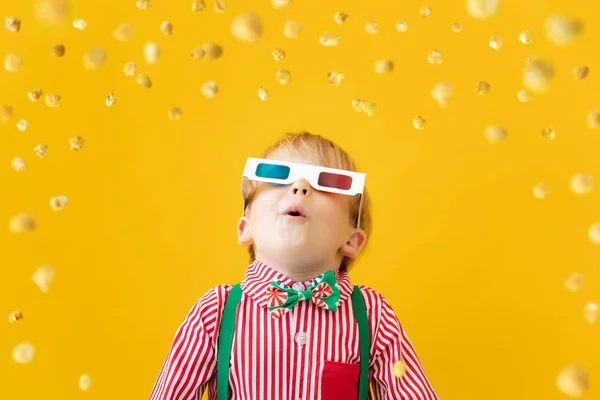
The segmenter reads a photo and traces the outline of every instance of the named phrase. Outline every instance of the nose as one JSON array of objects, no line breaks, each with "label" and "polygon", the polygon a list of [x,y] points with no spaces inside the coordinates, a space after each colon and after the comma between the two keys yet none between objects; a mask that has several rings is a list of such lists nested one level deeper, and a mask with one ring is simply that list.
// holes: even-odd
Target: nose
[{"label": "nose", "polygon": [[305,178],[301,178],[301,179],[295,181],[292,185],[290,189],[291,194],[296,195],[307,196],[312,192],[312,188],[309,183]]}]

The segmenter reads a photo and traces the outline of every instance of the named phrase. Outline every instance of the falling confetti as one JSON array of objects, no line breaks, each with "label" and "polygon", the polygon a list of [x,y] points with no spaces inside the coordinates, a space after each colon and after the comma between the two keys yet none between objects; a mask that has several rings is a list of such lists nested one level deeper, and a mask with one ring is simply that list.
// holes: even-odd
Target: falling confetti
[{"label": "falling confetti", "polygon": [[373,116],[376,109],[376,104],[373,102],[367,101],[360,99],[354,99],[356,100],[352,100],[352,106],[355,111],[360,112],[364,112],[369,116]]},{"label": "falling confetti", "polygon": [[578,80],[582,80],[586,78],[588,76],[589,72],[589,67],[585,66],[581,66],[573,69],[573,74],[575,79]]},{"label": "falling confetti", "polygon": [[343,78],[343,74],[332,71],[328,73],[327,77],[328,81],[331,85],[335,87],[339,87]]},{"label": "falling confetti", "polygon": [[506,130],[500,127],[496,126],[489,126],[485,128],[484,133],[489,142],[493,144],[499,143],[507,137],[507,133]]},{"label": "falling confetti", "polygon": [[6,123],[9,119],[13,117],[13,110],[12,106],[2,105],[0,105],[0,120],[4,123]]},{"label": "falling confetti", "polygon": [[421,7],[419,13],[422,18],[426,18],[430,16],[431,14],[431,7],[423,6],[425,7]]},{"label": "falling confetti", "polygon": [[525,66],[523,74],[523,83],[526,88],[533,92],[540,93],[544,93],[548,91],[550,83],[554,75],[554,68],[550,63],[540,60],[534,60]]},{"label": "falling confetti", "polygon": [[517,97],[520,102],[525,103],[532,101],[533,97],[531,93],[529,91],[522,89],[517,93]]},{"label": "falling confetti", "polygon": [[14,157],[11,162],[11,164],[13,168],[16,172],[21,172],[25,169],[26,165],[26,164],[23,158],[19,157]]},{"label": "falling confetti", "polygon": [[600,245],[600,222],[595,222],[597,223],[592,224],[589,229],[588,231],[588,235],[590,239],[594,244],[599,245]]},{"label": "falling confetti", "polygon": [[176,121],[181,120],[183,114],[182,110],[178,107],[171,107],[168,112],[168,116],[169,120]]},{"label": "falling confetti", "polygon": [[190,52],[190,58],[193,60],[198,60],[202,59],[205,55],[205,50],[199,47],[194,49]]},{"label": "falling confetti", "polygon": [[343,12],[336,12],[334,15],[334,21],[339,25],[343,25],[347,18],[348,18],[348,14],[347,14]]},{"label": "falling confetti", "polygon": [[584,318],[587,322],[591,324],[595,324],[596,323],[598,319],[598,315],[600,307],[598,304],[592,302],[588,302],[584,308]]},{"label": "falling confetti", "polygon": [[574,397],[581,397],[588,390],[589,384],[589,380],[587,372],[579,366],[567,366],[559,373],[556,384],[559,390],[565,394]]},{"label": "falling confetti", "polygon": [[104,65],[107,59],[107,55],[105,51],[101,48],[96,47],[88,51],[84,56],[83,61],[84,67],[88,70],[94,71],[99,69]]},{"label": "falling confetti", "polygon": [[570,45],[576,38],[582,34],[583,30],[583,25],[581,21],[564,15],[553,15],[548,17],[545,23],[545,34],[548,40],[557,46],[562,47]]},{"label": "falling confetti", "polygon": [[284,25],[284,31],[283,33],[285,37],[289,38],[296,39],[299,37],[301,32],[303,28],[301,23],[295,20],[287,20]]},{"label": "falling confetti", "polygon": [[413,119],[413,126],[418,130],[422,130],[425,128],[426,122],[425,118],[422,117],[422,116],[418,116],[414,118]]},{"label": "falling confetti", "polygon": [[535,197],[539,199],[544,199],[547,197],[549,190],[547,186],[543,183],[539,183],[537,184],[536,184],[533,190],[534,197]]},{"label": "falling confetti", "polygon": [[133,76],[136,74],[137,70],[137,66],[135,62],[130,62],[126,63],[123,69],[125,75],[129,77]]},{"label": "falling confetti", "polygon": [[51,208],[55,211],[60,211],[67,207],[68,203],[68,199],[66,196],[60,195],[59,196],[55,196],[51,198],[49,203]]},{"label": "falling confetti", "polygon": [[173,32],[173,26],[171,22],[167,21],[163,21],[161,24],[160,29],[164,35],[171,35]]},{"label": "falling confetti", "polygon": [[192,0],[192,11],[195,12],[201,11],[205,9],[206,7],[205,1],[203,0]]},{"label": "falling confetti", "polygon": [[34,348],[31,344],[26,342],[22,342],[13,349],[12,356],[15,361],[20,364],[26,364],[30,363],[33,359],[34,353]]},{"label": "falling confetti", "polygon": [[408,22],[405,20],[399,20],[395,22],[395,27],[398,32],[403,32],[401,33],[407,32],[408,28]]},{"label": "falling confetti", "polygon": [[136,82],[141,86],[148,89],[152,87],[152,83],[153,84],[151,80],[147,75],[143,74],[139,74],[136,79]]},{"label": "falling confetti", "polygon": [[600,109],[598,110],[594,110],[588,113],[588,126],[593,129],[596,129],[600,127]]},{"label": "falling confetti", "polygon": [[453,92],[453,87],[451,83],[447,81],[441,81],[435,85],[431,91],[431,95],[434,100],[438,103],[440,107],[444,108],[448,106],[448,102]]},{"label": "falling confetti", "polygon": [[65,46],[62,44],[56,44],[52,46],[51,45],[50,51],[52,56],[57,57],[63,57],[65,53]]},{"label": "falling confetti", "polygon": [[406,371],[406,366],[404,362],[400,360],[398,360],[393,364],[393,368],[392,370],[393,374],[396,378],[400,379],[405,375]]},{"label": "falling confetti", "polygon": [[14,323],[23,320],[23,315],[20,310],[19,312],[18,310],[13,312],[9,315],[9,322],[12,323]]},{"label": "falling confetti", "polygon": [[326,32],[320,37],[319,42],[324,46],[329,47],[333,47],[338,45],[339,43],[339,37],[335,36]]},{"label": "falling confetti", "polygon": [[268,92],[265,88],[261,87],[258,90],[258,96],[261,100],[266,101],[268,98]]},{"label": "falling confetti", "polygon": [[443,59],[440,52],[439,51],[434,49],[428,54],[427,58],[430,64],[435,65],[439,65],[443,63]]},{"label": "falling confetti", "polygon": [[370,34],[377,34],[379,31],[379,24],[375,21],[368,21],[365,26],[365,30]]},{"label": "falling confetti", "polygon": [[489,18],[494,15],[497,9],[498,5],[498,0],[467,0],[467,10],[468,14],[475,18],[480,19],[485,19]]},{"label": "falling confetti", "polygon": [[519,36],[519,41],[524,44],[528,44],[532,42],[532,35],[528,29],[526,29],[520,33]]},{"label": "falling confetti", "polygon": [[494,33],[490,36],[489,41],[489,46],[493,49],[497,51],[501,49],[503,44],[503,40],[502,36],[498,33]]},{"label": "falling confetti", "polygon": [[37,19],[41,22],[47,25],[56,25],[65,21],[69,11],[67,0],[38,0],[35,5],[34,11]]},{"label": "falling confetti", "polygon": [[47,94],[45,97],[45,102],[48,107],[55,108],[60,106],[61,99],[61,95],[51,94]]},{"label": "falling confetti", "polygon": [[92,383],[90,375],[84,374],[80,376],[79,383],[79,387],[82,391],[86,391],[90,389]]},{"label": "falling confetti", "polygon": [[290,5],[291,4],[291,0],[271,0],[271,3],[274,8],[279,8],[277,9],[283,8]]},{"label": "falling confetti", "polygon": [[205,52],[205,55],[207,59],[211,59],[212,60],[217,59],[221,56],[223,52],[223,48],[219,45],[211,43],[207,43],[202,46],[202,47]]},{"label": "falling confetti", "polygon": [[281,69],[276,72],[276,79],[280,84],[284,85],[288,84],[291,80],[291,75],[290,71],[283,69]]},{"label": "falling confetti", "polygon": [[571,180],[571,189],[575,194],[580,195],[584,195],[589,193],[593,190],[593,186],[594,182],[592,176],[587,174],[575,174]]},{"label": "falling confetti", "polygon": [[215,11],[219,13],[224,13],[227,9],[227,5],[224,1],[220,0],[216,0],[214,6]]},{"label": "falling confetti", "polygon": [[106,97],[105,100],[105,102],[106,106],[110,107],[115,104],[116,100],[116,99],[113,92],[109,92]]},{"label": "falling confetti", "polygon": [[277,48],[275,48],[271,53],[271,54],[275,60],[275,61],[279,62],[283,62],[284,61],[286,57],[286,53],[283,49]]},{"label": "falling confetti", "polygon": [[490,90],[490,86],[489,83],[483,81],[479,81],[478,83],[477,81],[475,88],[475,92],[479,95],[484,95],[488,94]]},{"label": "falling confetti", "polygon": [[23,62],[22,58],[14,54],[7,54],[5,57],[4,63],[4,67],[7,72],[12,72],[14,73],[19,72],[23,64]]},{"label": "falling confetti", "polygon": [[121,41],[126,41],[130,39],[133,34],[133,29],[131,25],[126,23],[119,25],[113,32],[113,37],[118,40]]},{"label": "falling confetti", "polygon": [[150,8],[151,7],[150,0],[138,0],[136,4],[137,8],[141,10],[146,10]]},{"label": "falling confetti", "polygon": [[394,69],[394,62],[391,60],[377,60],[375,64],[375,72],[378,74],[383,74],[392,72]]},{"label": "falling confetti", "polygon": [[553,127],[551,126],[547,126],[542,129],[542,137],[548,140],[552,140],[556,137],[556,133]]},{"label": "falling confetti", "polygon": [[147,63],[150,64],[156,64],[160,58],[161,52],[160,48],[156,43],[152,42],[149,42],[145,45],[144,50],[144,57]]},{"label": "falling confetti", "polygon": [[70,149],[74,151],[80,151],[84,145],[84,141],[83,137],[79,136],[74,136],[69,138],[69,141]]},{"label": "falling confetti", "polygon": [[452,32],[459,33],[463,31],[463,26],[460,22],[456,22],[451,25]]},{"label": "falling confetti", "polygon": [[250,43],[254,43],[259,40],[263,33],[263,25],[259,16],[250,12],[246,12],[237,15],[233,20],[231,26],[231,32],[234,37],[243,42]]},{"label": "falling confetti", "polygon": [[19,130],[22,132],[26,131],[29,126],[29,122],[27,120],[23,119],[22,119],[18,121],[17,126],[18,130]]},{"label": "falling confetti", "polygon": [[33,150],[36,155],[41,158],[44,158],[47,154],[48,150],[48,146],[46,144],[42,143],[39,143],[41,144],[36,145]]},{"label": "falling confetti", "polygon": [[202,85],[201,89],[201,93],[206,97],[211,98],[215,97],[218,91],[218,86],[215,82],[211,81],[208,82]]},{"label": "falling confetti", "polygon": [[40,98],[43,94],[43,90],[41,88],[37,88],[28,92],[28,98],[33,102],[34,102]]},{"label": "falling confetti", "polygon": [[574,292],[578,292],[583,287],[584,283],[584,278],[582,274],[580,273],[574,273],[565,281],[564,285],[568,290]]},{"label": "falling confetti", "polygon": [[10,219],[9,224],[9,230],[14,233],[18,233],[33,232],[36,228],[36,223],[35,219],[31,216],[25,213],[19,213]]},{"label": "falling confetti", "polygon": [[5,25],[7,30],[15,33],[20,31],[21,20],[13,16],[8,16],[5,21],[6,21]]},{"label": "falling confetti", "polygon": [[32,276],[33,282],[37,285],[41,292],[46,293],[49,291],[50,286],[54,280],[55,274],[53,267],[50,265],[42,265],[36,270]]},{"label": "falling confetti", "polygon": [[81,19],[74,19],[73,23],[73,27],[74,27],[79,30],[85,30],[87,27],[87,23],[85,20]]}]

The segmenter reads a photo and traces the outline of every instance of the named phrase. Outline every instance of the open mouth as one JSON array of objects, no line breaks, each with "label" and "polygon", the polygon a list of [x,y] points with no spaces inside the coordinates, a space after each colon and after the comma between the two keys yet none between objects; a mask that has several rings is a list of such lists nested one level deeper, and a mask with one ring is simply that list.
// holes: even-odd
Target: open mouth
[{"label": "open mouth", "polygon": [[299,207],[295,206],[288,208],[283,214],[283,215],[296,218],[305,218],[305,216],[303,212]]}]

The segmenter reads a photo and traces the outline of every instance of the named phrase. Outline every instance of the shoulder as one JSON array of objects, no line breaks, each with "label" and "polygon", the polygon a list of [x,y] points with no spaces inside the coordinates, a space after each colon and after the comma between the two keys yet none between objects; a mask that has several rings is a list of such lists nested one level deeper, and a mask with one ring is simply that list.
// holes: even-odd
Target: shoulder
[{"label": "shoulder", "polygon": [[370,287],[363,285],[357,285],[360,290],[366,305],[367,309],[373,308],[377,308],[381,309],[383,307],[391,309],[391,306],[385,297],[380,293],[374,289]]},{"label": "shoulder", "polygon": [[219,325],[221,319],[221,315],[224,309],[230,290],[235,285],[227,284],[222,284],[213,287],[206,291],[194,304],[189,312],[183,325],[193,325],[202,324],[208,332],[211,335]]}]

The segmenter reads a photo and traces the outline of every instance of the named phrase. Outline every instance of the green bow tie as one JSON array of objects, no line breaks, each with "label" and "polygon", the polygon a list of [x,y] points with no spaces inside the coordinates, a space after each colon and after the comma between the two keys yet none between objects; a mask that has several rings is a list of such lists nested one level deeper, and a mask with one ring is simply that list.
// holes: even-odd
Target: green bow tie
[{"label": "green bow tie", "polygon": [[340,292],[335,273],[330,270],[318,276],[313,284],[305,290],[296,290],[291,288],[279,281],[272,282],[267,288],[266,293],[266,302],[273,318],[277,318],[283,315],[292,309],[299,301],[312,299],[312,302],[319,307],[334,311],[337,310],[340,297]]}]

